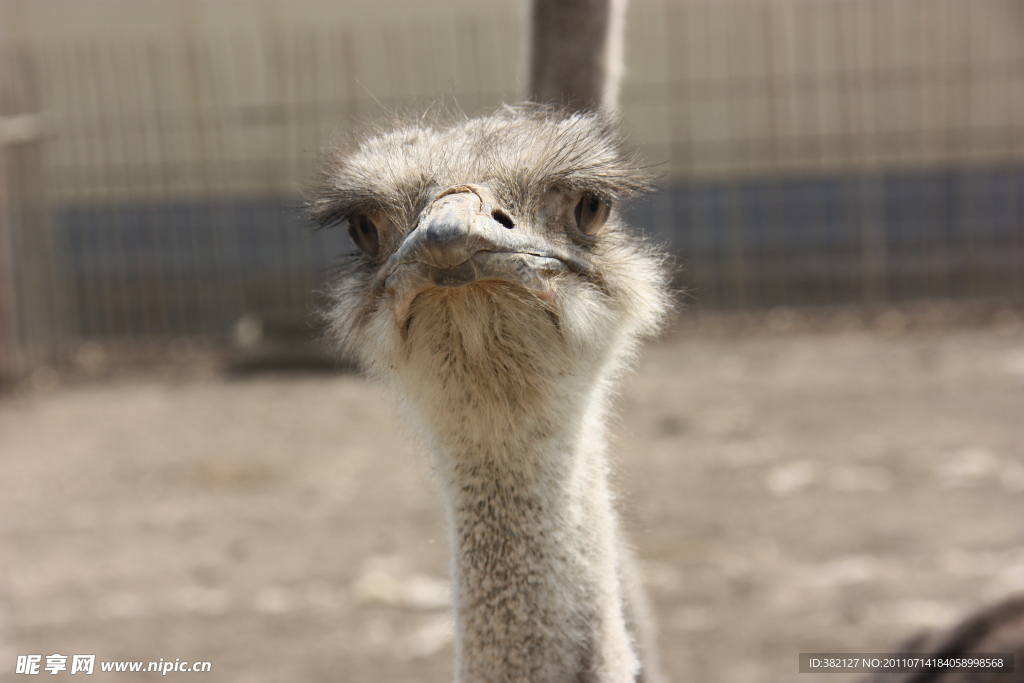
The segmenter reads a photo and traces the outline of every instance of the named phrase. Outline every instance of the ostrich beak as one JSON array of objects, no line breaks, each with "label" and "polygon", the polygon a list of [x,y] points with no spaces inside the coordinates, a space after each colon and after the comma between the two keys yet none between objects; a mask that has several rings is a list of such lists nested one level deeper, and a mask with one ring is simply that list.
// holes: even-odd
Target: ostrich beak
[{"label": "ostrich beak", "polygon": [[498,205],[492,194],[484,186],[464,185],[451,188],[439,194],[420,216],[414,228],[380,270],[375,283],[375,290],[392,295],[396,322],[401,326],[407,318],[410,305],[417,295],[433,287],[458,288],[483,280],[498,280],[518,285],[551,305],[555,305],[552,277],[568,270],[589,274],[594,270],[588,260],[550,243],[538,234],[516,225]]}]

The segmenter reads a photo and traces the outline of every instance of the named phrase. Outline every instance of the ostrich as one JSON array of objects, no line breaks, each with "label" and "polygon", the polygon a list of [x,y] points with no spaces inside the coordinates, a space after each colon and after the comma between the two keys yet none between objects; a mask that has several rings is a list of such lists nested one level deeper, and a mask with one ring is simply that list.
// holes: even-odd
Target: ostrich
[{"label": "ostrich", "polygon": [[459,681],[658,681],[643,595],[615,515],[608,480],[605,420],[615,380],[634,356],[639,340],[657,331],[670,304],[663,256],[623,225],[620,202],[649,189],[651,179],[606,114],[527,104],[505,107],[484,118],[409,119],[329,151],[308,211],[322,227],[345,222],[357,250],[341,265],[326,315],[334,339],[375,378],[394,388],[430,450],[449,518],[456,634],[456,672]]}]

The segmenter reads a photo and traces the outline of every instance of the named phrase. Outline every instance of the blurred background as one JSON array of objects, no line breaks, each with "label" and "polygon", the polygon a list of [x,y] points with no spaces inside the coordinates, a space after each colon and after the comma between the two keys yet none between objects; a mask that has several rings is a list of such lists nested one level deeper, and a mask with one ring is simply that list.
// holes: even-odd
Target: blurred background
[{"label": "blurred background", "polygon": [[[298,218],[301,189],[327,136],[384,113],[441,101],[472,115],[517,98],[522,8],[514,1],[362,4],[354,2],[58,1],[6,2],[2,6],[3,223],[0,232],[5,277],[0,295],[0,369],[18,375],[67,353],[85,340],[207,337],[225,333],[246,312],[298,321],[306,315],[333,259],[349,247],[344,232],[309,233]],[[629,7],[623,117],[642,153],[664,173],[664,191],[635,209],[634,223],[672,246],[694,307],[742,309],[801,304],[880,303],[929,298],[996,297],[1019,300],[1024,294],[1024,10],[1017,0],[638,2]]]},{"label": "blurred background", "polygon": [[[207,659],[214,663],[213,680],[446,680],[451,672],[444,525],[427,463],[398,429],[390,403],[352,374],[223,375],[224,367],[331,364],[303,331],[336,257],[351,248],[343,230],[312,232],[301,220],[302,189],[325,139],[398,109],[422,109],[436,101],[473,115],[517,99],[523,10],[515,1],[0,0],[0,387],[4,554],[1,668],[8,676],[18,653],[95,652],[99,659]],[[667,669],[680,680],[752,682],[795,679],[797,651],[879,651],[920,627],[941,626],[984,601],[1024,588],[1024,214],[1024,2],[1004,0],[634,0],[628,10],[622,116],[634,142],[663,175],[662,191],[630,208],[633,224],[669,246],[687,306],[672,334],[652,348],[627,388],[618,420],[623,500],[659,613]]]}]

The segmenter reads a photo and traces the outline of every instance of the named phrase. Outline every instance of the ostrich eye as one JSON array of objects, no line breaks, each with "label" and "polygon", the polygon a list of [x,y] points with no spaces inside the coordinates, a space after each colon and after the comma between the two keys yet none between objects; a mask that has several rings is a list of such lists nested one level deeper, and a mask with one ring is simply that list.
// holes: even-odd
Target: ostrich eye
[{"label": "ostrich eye", "polygon": [[379,235],[376,227],[370,218],[364,214],[358,214],[348,218],[348,231],[352,240],[358,248],[371,258],[376,257],[379,252]]},{"label": "ostrich eye", "polygon": [[595,236],[606,222],[610,212],[610,204],[593,195],[584,195],[575,208],[575,218],[577,227],[581,233],[587,236]]}]

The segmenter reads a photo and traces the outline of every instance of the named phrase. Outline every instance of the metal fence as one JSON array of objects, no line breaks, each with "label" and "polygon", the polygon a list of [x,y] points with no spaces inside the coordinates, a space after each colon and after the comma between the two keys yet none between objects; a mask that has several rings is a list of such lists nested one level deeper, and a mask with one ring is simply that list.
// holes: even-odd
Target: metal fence
[{"label": "metal fence", "polygon": [[[301,184],[310,175],[320,143],[332,132],[398,107],[422,107],[439,98],[472,114],[515,98],[520,18],[516,6],[490,5],[474,14],[423,16],[257,33],[24,44],[4,46],[0,76],[0,374],[14,375],[58,357],[85,339],[138,339],[222,335],[245,311],[299,320],[315,306],[314,293],[348,240],[340,231],[312,233],[298,219]],[[657,2],[637,0],[630,12],[623,118],[646,155],[665,170],[665,191],[630,209],[635,224],[669,244],[679,254],[680,278],[699,306],[752,307],[782,304],[892,301],[919,297],[1024,296],[1024,5],[1015,0],[758,0]]]},{"label": "metal fence", "polygon": [[665,161],[671,188],[642,209],[636,222],[665,237],[682,257],[683,279],[695,294],[697,306],[749,307],[799,303],[883,302],[925,297],[1022,297],[1024,293],[1024,37],[1024,3],[995,0],[839,0],[832,2],[800,0],[777,2],[680,2],[658,6],[638,5],[633,28],[630,80],[624,90],[627,120],[640,131],[647,156]]}]

